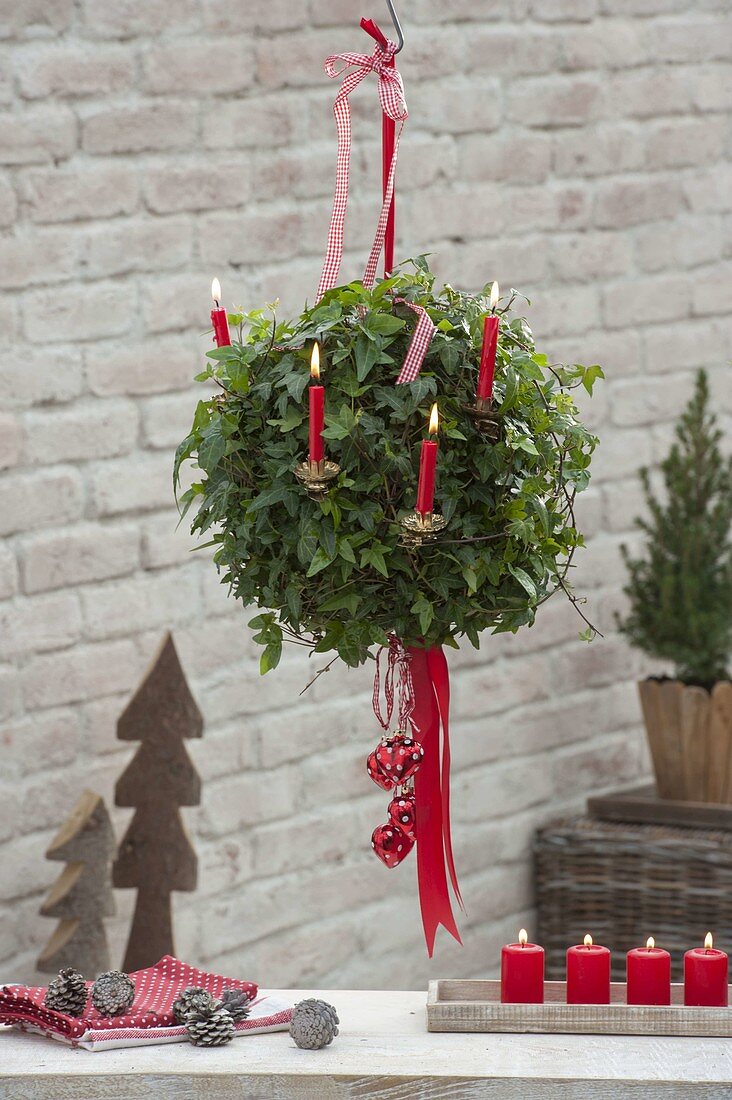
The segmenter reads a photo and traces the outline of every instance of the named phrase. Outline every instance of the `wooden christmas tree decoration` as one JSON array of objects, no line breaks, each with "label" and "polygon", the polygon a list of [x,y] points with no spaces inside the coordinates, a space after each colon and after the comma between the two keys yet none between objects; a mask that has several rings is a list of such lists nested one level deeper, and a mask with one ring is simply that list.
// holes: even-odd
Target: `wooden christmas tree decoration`
[{"label": "wooden christmas tree decoration", "polygon": [[115,838],[107,810],[101,796],[91,791],[85,791],[46,852],[47,859],[67,861],[67,866],[51,889],[40,910],[41,915],[60,919],[57,927],[37,961],[37,968],[44,973],[56,973],[60,968],[73,967],[89,978],[109,968],[110,960],[103,918],[114,915],[115,907],[110,877],[110,866],[115,846]]},{"label": "wooden christmas tree decoration", "polygon": [[174,954],[170,891],[193,891],[197,881],[197,860],[178,808],[200,804],[201,781],[183,745],[183,739],[202,736],[204,722],[189,688],[172,639],[168,633],[137,691],[118,720],[117,736],[120,740],[141,742],[141,746],[117,782],[115,792],[115,805],[136,808],[136,812],[121,842],[113,870],[114,885],[121,888],[137,888],[137,899],[123,969],[128,972],[155,964],[165,954]]}]

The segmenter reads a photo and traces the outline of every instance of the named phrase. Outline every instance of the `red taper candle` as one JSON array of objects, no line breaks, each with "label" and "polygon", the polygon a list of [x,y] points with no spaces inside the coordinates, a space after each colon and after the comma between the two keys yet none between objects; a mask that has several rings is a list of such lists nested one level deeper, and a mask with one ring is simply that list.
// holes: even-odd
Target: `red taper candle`
[{"label": "red taper candle", "polygon": [[703,948],[693,948],[684,954],[684,1004],[688,1006],[711,1006],[724,1007],[728,1006],[728,957],[726,953],[713,947],[713,935],[708,932]]},{"label": "red taper candle", "polygon": [[627,1004],[632,1005],[669,1005],[671,993],[671,958],[668,952],[655,946],[655,939],[649,936],[645,948],[636,948],[629,951],[626,956],[627,978]]},{"label": "red taper candle", "polygon": [[311,465],[321,463],[324,459],[324,445],[322,435],[324,424],[324,387],[319,384],[320,374],[320,367],[319,344],[314,342],[311,358],[311,384],[309,388],[309,461]]},{"label": "red taper candle", "polygon": [[[484,403],[492,400],[495,371],[499,325],[499,318],[494,312],[486,316],[484,324],[484,332],[478,383],[476,397],[479,402]],[[491,291],[490,300],[491,309],[494,309],[499,299],[499,291],[498,282],[493,282]]]},{"label": "red taper candle", "polygon": [[213,326],[215,342],[219,347],[232,345],[228,325],[226,310],[220,306],[221,296],[221,287],[218,278],[213,278],[211,291],[214,302],[214,307],[211,312],[211,321]]},{"label": "red taper candle", "polygon": [[520,929],[518,943],[503,945],[501,953],[501,1002],[506,1003],[544,1003],[544,950],[541,946],[528,942],[528,936],[525,929]]},{"label": "red taper candle", "polygon": [[568,1004],[610,1004],[610,967],[611,957],[609,949],[603,946],[593,944],[592,938],[589,934],[584,937],[584,944],[568,948],[566,955],[566,995]]},{"label": "red taper candle", "polygon": [[[436,468],[438,445],[437,439],[428,438],[422,441],[419,476],[415,511],[423,515],[432,514],[434,503]],[[439,426],[438,406],[434,404],[431,411],[429,426],[429,436],[436,436]]]}]

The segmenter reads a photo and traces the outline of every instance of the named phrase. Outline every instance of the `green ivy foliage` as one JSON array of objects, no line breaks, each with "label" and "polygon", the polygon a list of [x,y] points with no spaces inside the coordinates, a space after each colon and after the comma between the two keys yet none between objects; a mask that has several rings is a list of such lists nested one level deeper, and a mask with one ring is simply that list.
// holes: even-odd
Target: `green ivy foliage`
[{"label": "green ivy foliage", "polygon": [[619,627],[631,643],[653,657],[672,662],[680,681],[710,687],[717,681],[729,679],[728,664],[732,646],[732,459],[724,459],[720,449],[722,434],[709,407],[709,390],[705,371],[698,372],[694,395],[677,423],[675,441],[661,467],[665,492],[663,501],[653,492],[648,469],[640,471],[649,517],[635,521],[645,536],[645,556],[633,559],[625,547],[622,552],[629,571],[629,582],[624,590],[630,599],[630,611]]},{"label": "green ivy foliage", "polygon": [[[464,634],[477,648],[482,630],[513,631],[533,623],[537,607],[559,586],[575,601],[566,577],[573,553],[584,542],[574,520],[574,496],[588,485],[590,458],[598,440],[580,424],[570,390],[582,384],[590,393],[600,367],[556,366],[536,351],[527,321],[514,312],[515,292],[502,308],[494,403],[501,418],[501,438],[495,444],[477,431],[462,407],[474,401],[488,290],[473,296],[446,286],[437,294],[425,257],[419,257],[369,291],[359,282],[335,288],[291,325],[262,310],[228,317],[239,336],[231,346],[209,351],[210,364],[198,379],[220,390],[199,402],[191,431],[176,450],[174,480],[178,490],[181,464],[193,459],[202,475],[180,498],[182,513],[194,506],[193,534],[208,537],[223,582],[245,606],[256,605],[263,611],[251,623],[263,648],[261,671],[277,666],[284,638],[292,638],[357,666],[392,630],[407,644],[452,644]],[[435,400],[441,416],[435,509],[448,519],[448,527],[435,542],[414,550],[400,544],[400,518],[414,507],[421,441]],[[326,395],[326,451],[342,469],[325,501],[313,501],[293,475],[294,467],[307,456],[309,359],[313,341],[320,341],[322,377]],[[395,385],[413,331],[415,316],[398,298],[424,305],[437,327],[420,376],[410,384]]]}]

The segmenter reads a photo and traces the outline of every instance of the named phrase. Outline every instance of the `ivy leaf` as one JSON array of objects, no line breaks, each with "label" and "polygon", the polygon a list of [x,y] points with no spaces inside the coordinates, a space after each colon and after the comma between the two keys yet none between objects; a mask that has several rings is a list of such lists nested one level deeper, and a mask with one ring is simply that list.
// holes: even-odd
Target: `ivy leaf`
[{"label": "ivy leaf", "polygon": [[269,420],[267,423],[273,426],[277,426],[283,434],[291,432],[297,428],[303,423],[304,417],[303,413],[293,406],[288,408],[284,416],[280,419]]},{"label": "ivy leaf", "polygon": [[300,535],[297,545],[297,555],[301,564],[306,565],[310,564],[315,554],[318,543],[317,534],[311,527]]},{"label": "ivy leaf", "polygon": [[265,490],[256,497],[249,505],[248,512],[252,514],[264,508],[267,508],[274,504],[282,502],[292,490],[285,484],[277,484]]},{"label": "ivy leaf", "polygon": [[366,379],[378,360],[380,352],[380,346],[375,342],[376,337],[371,338],[367,336],[361,335],[356,340],[355,352],[357,380],[362,383]]},{"label": "ivy leaf", "polygon": [[431,603],[424,595],[420,594],[419,598],[413,603],[410,609],[413,614],[417,615],[423,636],[427,634],[434,618],[434,609]]},{"label": "ivy leaf", "polygon": [[362,326],[365,332],[370,335],[388,335],[390,336],[405,328],[405,322],[397,317],[386,313],[369,312]]},{"label": "ivy leaf", "polygon": [[267,644],[260,658],[260,675],[264,675],[269,671],[277,667],[280,661],[282,650],[282,640],[278,642],[271,642]]},{"label": "ivy leaf", "polygon": [[599,379],[604,379],[605,375],[602,369],[599,365],[593,365],[584,368],[582,375],[582,384],[588,394],[592,395],[595,382]]},{"label": "ivy leaf", "polygon": [[509,563],[508,567],[509,571],[515,578],[527,593],[532,600],[537,600],[537,591],[534,582],[525,570]]},{"label": "ivy leaf", "polygon": [[332,563],[334,559],[323,547],[319,546],[316,550],[306,574],[308,578],[314,576],[321,571],[326,568]]},{"label": "ivy leaf", "polygon": [[367,565],[371,565],[374,569],[387,579],[389,575],[385,560],[385,550],[387,549],[376,544],[376,546],[367,548],[362,550],[360,564],[361,568]]},{"label": "ivy leaf", "polygon": [[198,457],[199,465],[208,475],[212,474],[223,456],[226,448],[226,439],[223,434],[222,421],[217,419],[210,424],[202,434],[198,450]]}]

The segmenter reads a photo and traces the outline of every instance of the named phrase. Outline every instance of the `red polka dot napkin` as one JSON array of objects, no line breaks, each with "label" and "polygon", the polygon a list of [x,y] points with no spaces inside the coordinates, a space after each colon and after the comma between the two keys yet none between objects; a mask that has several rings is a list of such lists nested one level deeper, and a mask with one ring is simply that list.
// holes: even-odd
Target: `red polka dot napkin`
[{"label": "red polka dot napkin", "polygon": [[268,995],[259,994],[257,984],[207,972],[188,965],[170,956],[164,956],[155,966],[129,974],[135,986],[135,997],[130,1010],[124,1015],[110,1019],[100,1015],[89,999],[81,1019],[48,1009],[44,1004],[46,988],[11,985],[0,986],[0,1022],[39,1032],[72,1045],[92,1049],[181,1041],[187,1038],[185,1028],[177,1024],[171,1008],[179,993],[189,986],[203,987],[218,997],[226,988],[247,991],[253,1000],[250,1016],[236,1025],[237,1034],[288,1028],[291,1017],[291,1006]]}]

